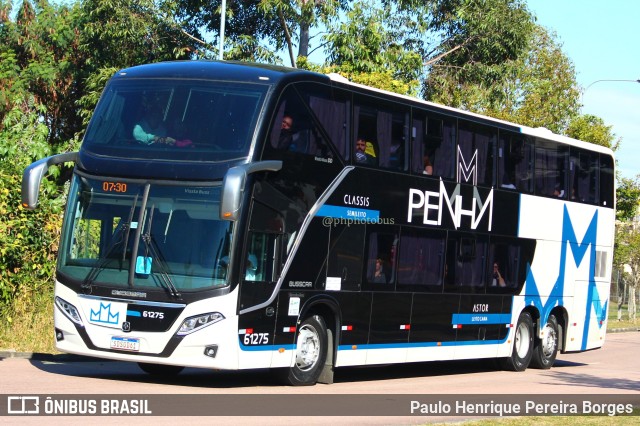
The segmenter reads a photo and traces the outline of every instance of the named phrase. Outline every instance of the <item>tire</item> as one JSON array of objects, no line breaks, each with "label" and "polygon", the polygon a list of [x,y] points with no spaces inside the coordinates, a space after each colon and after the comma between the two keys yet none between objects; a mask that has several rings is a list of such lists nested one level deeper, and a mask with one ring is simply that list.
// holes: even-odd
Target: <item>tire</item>
[{"label": "tire", "polygon": [[503,369],[513,371],[524,371],[530,364],[533,354],[534,341],[533,328],[533,322],[531,316],[528,312],[521,312],[515,331],[512,353],[511,356],[502,359],[501,364]]},{"label": "tire", "polygon": [[551,314],[542,330],[543,337],[540,339],[536,338],[531,363],[531,367],[542,369],[548,369],[552,367],[555,361],[558,352],[559,342],[559,331],[557,319],[553,314]]},{"label": "tire", "polygon": [[315,315],[304,320],[299,327],[296,336],[296,343],[295,360],[294,365],[284,371],[284,380],[286,384],[294,386],[304,386],[315,385],[326,361],[327,353],[328,341],[326,324],[322,317]]},{"label": "tire", "polygon": [[174,376],[178,374],[185,368],[181,366],[167,365],[147,363],[138,363],[138,366],[145,372],[151,375],[158,376]]}]

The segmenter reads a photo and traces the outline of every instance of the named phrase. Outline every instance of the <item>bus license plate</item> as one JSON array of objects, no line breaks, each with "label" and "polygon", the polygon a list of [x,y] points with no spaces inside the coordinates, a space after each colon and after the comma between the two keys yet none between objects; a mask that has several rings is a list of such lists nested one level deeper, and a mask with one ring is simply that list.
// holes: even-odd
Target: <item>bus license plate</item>
[{"label": "bus license plate", "polygon": [[139,351],[140,345],[139,339],[135,338],[121,337],[112,336],[110,345],[111,349],[123,350],[132,351]]}]

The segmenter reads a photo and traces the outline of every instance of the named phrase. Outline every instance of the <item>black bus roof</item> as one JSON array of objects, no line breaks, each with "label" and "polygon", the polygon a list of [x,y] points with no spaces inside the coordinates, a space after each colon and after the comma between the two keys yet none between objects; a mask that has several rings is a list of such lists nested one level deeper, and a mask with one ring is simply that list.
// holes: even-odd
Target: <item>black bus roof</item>
[{"label": "black bus roof", "polygon": [[262,82],[268,84],[275,84],[286,78],[297,79],[301,78],[329,82],[329,76],[304,70],[273,65],[233,61],[195,60],[162,62],[131,67],[120,70],[114,75],[116,79],[120,77],[133,78],[173,78],[251,81]]}]

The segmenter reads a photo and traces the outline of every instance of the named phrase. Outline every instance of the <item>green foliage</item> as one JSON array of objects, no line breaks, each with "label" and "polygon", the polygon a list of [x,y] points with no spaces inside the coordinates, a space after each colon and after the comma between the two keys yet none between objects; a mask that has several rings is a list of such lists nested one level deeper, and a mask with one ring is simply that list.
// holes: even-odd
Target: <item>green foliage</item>
[{"label": "green foliage", "polygon": [[390,11],[361,3],[357,3],[347,15],[347,20],[341,23],[326,36],[328,57],[330,63],[336,71],[356,82],[405,94],[416,94],[422,69],[422,57],[418,52],[405,49],[396,42],[393,31],[384,24],[392,19]]},{"label": "green foliage", "polygon": [[[82,77],[83,54],[79,49],[79,32],[78,28],[79,10],[78,6],[52,5],[46,1],[23,1],[17,12],[15,21],[7,20],[3,22],[3,31],[5,38],[0,49],[12,62],[0,65],[4,72],[9,74],[9,101],[15,95],[27,91],[34,96],[36,104],[45,106],[45,110],[38,110],[41,119],[49,128],[48,143],[54,147],[73,137],[81,122],[75,113],[75,102],[79,95],[78,86]],[[4,114],[16,105],[5,104]],[[26,108],[25,113],[31,111]]]},{"label": "green foliage", "polygon": [[579,90],[576,80],[574,66],[555,40],[555,36],[540,27],[534,27],[531,33],[527,50],[518,57],[494,65],[476,64],[463,65],[461,70],[453,70],[434,67],[429,81],[438,83],[437,87],[429,88],[428,95],[435,101],[481,113],[532,127],[545,127],[557,133],[563,133],[578,114],[579,106]]},{"label": "green foliage", "polygon": [[626,222],[633,220],[636,216],[640,215],[640,174],[635,179],[625,178],[620,178],[616,193],[616,209],[617,219],[621,221]]},{"label": "green foliage", "polygon": [[[44,200],[40,208],[34,212],[25,211],[21,205],[21,178],[24,167],[34,160],[50,155],[51,151],[47,142],[48,128],[39,118],[45,113],[43,105],[35,106],[34,95],[24,99],[17,96],[10,100],[13,108],[4,115],[0,135],[0,181],[2,185],[0,191],[0,312],[4,321],[11,322],[14,315],[15,302],[18,295],[36,293],[51,286],[51,278],[54,268],[60,224],[61,201],[56,198],[57,188],[53,182],[45,181],[43,185]],[[31,109],[39,112],[27,114],[23,111]]]},{"label": "green foliage", "polygon": [[424,92],[426,98],[449,105],[464,107],[465,92],[474,91],[477,86],[495,97],[499,95],[499,91],[492,91],[493,86],[501,82],[510,69],[504,64],[517,60],[526,54],[534,29],[533,18],[522,1],[516,0],[445,0],[435,2],[429,29],[439,34],[442,41],[438,43],[434,51],[425,61],[430,67],[428,76],[425,81]]},{"label": "green foliage", "polygon": [[356,72],[347,65],[343,67],[337,66],[321,66],[311,63],[303,56],[298,59],[298,67],[304,69],[315,72],[326,74],[334,73],[342,76],[353,82],[380,89],[407,95],[414,95],[417,88],[417,83],[412,86],[400,80],[395,79],[389,70],[385,70],[377,72]]},{"label": "green foliage", "polygon": [[82,14],[85,23],[81,35],[81,45],[87,56],[87,63],[94,71],[106,67],[123,68],[145,63],[176,59],[189,59],[192,53],[205,46],[185,34],[180,24],[172,18],[176,9],[174,2],[166,1],[157,2],[153,0],[82,0]]},{"label": "green foliage", "polygon": [[615,149],[619,146],[620,139],[616,140],[616,136],[612,132],[612,126],[607,126],[602,118],[592,115],[587,114],[578,116],[572,119],[566,131],[567,136],[584,141],[603,146]]},{"label": "green foliage", "polygon": [[224,60],[232,60],[245,61],[278,65],[282,65],[282,59],[272,50],[263,46],[254,36],[244,35],[237,38],[238,39],[227,43],[227,45],[224,56]]},{"label": "green foliage", "polygon": [[33,292],[37,293],[51,287],[59,236],[61,203],[57,200],[46,198],[38,210],[31,212],[25,210],[21,207],[20,190],[20,177],[14,173],[7,173],[5,166],[5,159],[0,172],[0,178],[4,185],[0,192],[0,240],[0,309],[4,321],[11,322],[12,316],[11,308],[17,294]]}]

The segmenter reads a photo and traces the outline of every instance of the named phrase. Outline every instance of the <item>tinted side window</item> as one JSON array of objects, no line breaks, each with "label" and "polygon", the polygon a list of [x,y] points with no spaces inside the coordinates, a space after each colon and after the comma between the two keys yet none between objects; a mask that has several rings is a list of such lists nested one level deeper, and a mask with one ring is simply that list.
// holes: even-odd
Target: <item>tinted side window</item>
[{"label": "tinted side window", "polygon": [[488,242],[484,237],[469,235],[451,233],[447,241],[447,245],[445,271],[445,285],[449,291],[461,291],[484,292],[485,272],[485,262],[487,251]]},{"label": "tinted side window", "polygon": [[396,273],[396,258],[398,239],[398,234],[396,230],[387,228],[383,228],[376,226],[367,226],[367,247],[366,251],[367,257],[365,268],[366,281],[370,284],[379,285],[384,284],[388,286],[378,287],[383,290],[394,290],[395,277]]},{"label": "tinted side window", "polygon": [[598,180],[599,154],[571,147],[571,154],[569,172],[569,190],[570,188],[569,200],[593,204],[598,201]]},{"label": "tinted side window", "polygon": [[493,161],[497,136],[497,131],[489,127],[465,121],[459,121],[459,135],[457,157],[457,182],[467,182],[476,185],[484,185],[489,186],[493,185]]},{"label": "tinted side window", "polygon": [[602,154],[600,156],[600,205],[612,208],[614,207],[613,199],[615,191],[614,186],[614,164],[613,159],[610,155]]},{"label": "tinted side window", "polygon": [[327,86],[306,84],[298,84],[296,87],[302,98],[308,105],[312,115],[313,115],[343,160],[349,157],[350,147],[348,141],[348,117],[351,107],[350,94]]},{"label": "tinted side window", "polygon": [[543,140],[537,140],[535,148],[535,193],[538,195],[567,199],[566,180],[566,174],[568,155],[568,151],[567,147]]},{"label": "tinted side window", "polygon": [[438,233],[437,231],[403,227],[402,232],[398,257],[398,287],[409,290],[422,291],[441,291],[443,277],[445,246],[446,239],[444,233]]},{"label": "tinted side window", "polygon": [[363,259],[362,254],[364,242],[365,230],[365,226],[357,226],[337,225],[330,228],[330,242],[327,272],[328,277],[340,278],[342,290],[359,290],[362,280],[362,272]]},{"label": "tinted side window", "polygon": [[454,178],[456,150],[456,120],[454,119],[418,110],[414,110],[413,122],[411,127],[413,152],[412,165],[412,171],[417,174],[424,175],[432,175],[450,179]]},{"label": "tinted side window", "polygon": [[488,261],[489,263],[487,268],[488,272],[486,279],[487,287],[496,289],[501,288],[513,288],[518,286],[521,281],[525,278],[520,272],[520,247],[516,242],[502,241],[496,241],[492,240],[489,251]]},{"label": "tinted side window", "polygon": [[[324,130],[319,127],[317,121],[308,107],[309,99],[303,99],[293,87],[289,87],[282,96],[269,132],[269,144],[271,148],[281,152],[290,152],[332,158],[334,151],[330,146],[329,140]],[[339,114],[345,110],[336,112],[331,109],[332,102],[322,103],[328,114]],[[316,97],[315,104],[318,105],[320,101]]]},{"label": "tinted side window", "polygon": [[354,102],[354,135],[353,139],[354,164],[365,165],[397,170],[406,170],[408,154],[408,147],[409,109],[399,104],[386,102],[370,97],[358,97]]},{"label": "tinted side window", "polygon": [[497,160],[497,180],[499,188],[508,189],[514,189],[522,192],[529,193],[533,192],[533,142],[520,135],[505,131],[501,131],[498,145]]}]

